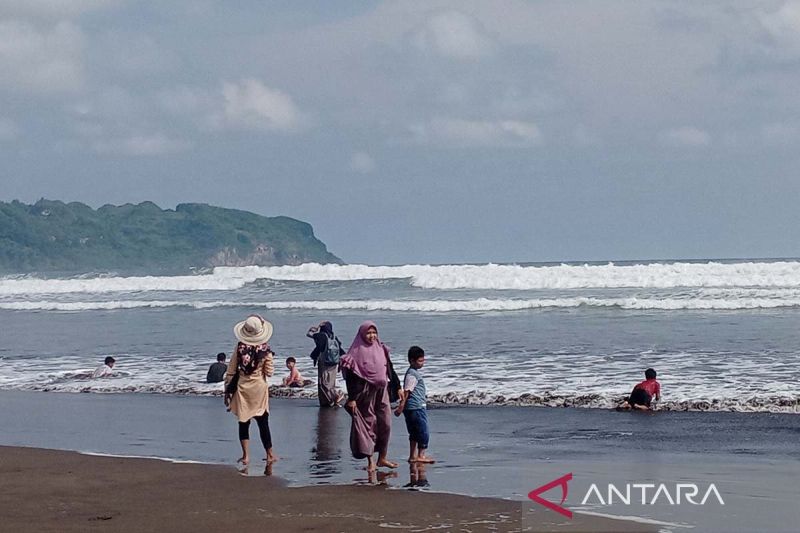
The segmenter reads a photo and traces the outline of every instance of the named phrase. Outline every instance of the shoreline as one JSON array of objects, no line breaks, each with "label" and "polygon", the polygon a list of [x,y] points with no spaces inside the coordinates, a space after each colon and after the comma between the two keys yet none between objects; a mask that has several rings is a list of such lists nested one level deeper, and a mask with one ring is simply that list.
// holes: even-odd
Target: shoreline
[{"label": "shoreline", "polygon": [[538,510],[526,511],[522,503],[494,498],[479,498],[436,492],[388,489],[385,485],[337,485],[289,487],[282,480],[270,476],[244,477],[230,466],[163,462],[153,459],[93,456],[75,452],[33,448],[0,446],[0,466],[3,525],[11,530],[106,531],[152,531],[249,530],[266,526],[282,531],[373,531],[386,529],[495,531],[648,532],[658,531],[655,526],[610,518],[577,514],[570,522]]},{"label": "shoreline", "polygon": [[[437,463],[426,467],[424,493],[495,499],[517,506],[527,505],[556,520],[560,515],[528,500],[529,491],[572,472],[567,507],[577,515],[586,512],[625,519],[674,531],[690,524],[704,531],[786,530],[779,527],[800,520],[793,498],[800,464],[796,443],[797,416],[786,414],[719,413],[714,416],[697,413],[637,413],[592,409],[454,406],[430,410],[431,452]],[[235,417],[226,412],[219,398],[160,394],[79,394],[0,391],[0,428],[0,446],[67,450],[93,460],[155,461],[164,468],[176,466],[220,468],[239,477],[234,464],[240,454]],[[321,409],[312,400],[274,398],[270,403],[270,425],[276,452],[282,459],[272,467],[272,479],[282,478],[290,488],[359,487],[370,484],[363,462],[351,458],[349,447],[350,418],[343,409]],[[645,482],[659,484],[694,483],[702,487],[714,482],[725,501],[725,507],[608,504],[584,497],[591,483],[620,485]],[[384,483],[391,493],[404,492],[421,478],[405,461],[408,451],[407,434],[401,420],[394,418],[388,457],[402,464]],[[259,443],[254,435],[254,461],[247,478],[265,477]],[[557,488],[545,498],[558,503]],[[774,526],[765,530],[765,519]]]},{"label": "shoreline", "polygon": [[[453,393],[436,393],[428,395],[428,409],[499,407],[543,408],[612,411],[627,397],[621,394],[610,399],[598,394],[575,395],[544,393],[524,393],[517,396],[492,395],[479,391],[468,391],[460,395]],[[762,415],[779,414],[800,415],[800,395],[759,395],[746,398],[725,398],[710,400],[663,400],[653,412],[676,413],[729,413]],[[61,390],[45,386],[39,387],[5,389],[9,392],[62,394],[87,394],[110,395],[124,394],[155,395],[173,397],[206,397],[221,398],[224,394],[218,390],[199,391],[144,389],[93,389],[89,387],[75,390]],[[289,388],[271,384],[269,390],[270,398],[293,400],[316,401],[317,397],[315,384],[303,388]],[[197,384],[206,385],[205,381]]]}]

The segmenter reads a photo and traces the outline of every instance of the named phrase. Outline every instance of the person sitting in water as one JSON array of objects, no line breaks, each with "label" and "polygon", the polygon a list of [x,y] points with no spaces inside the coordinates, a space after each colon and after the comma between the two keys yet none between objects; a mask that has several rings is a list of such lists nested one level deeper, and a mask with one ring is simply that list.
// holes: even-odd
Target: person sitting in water
[{"label": "person sitting in water", "polygon": [[303,387],[308,384],[311,380],[305,380],[296,367],[296,360],[293,356],[286,359],[286,366],[289,371],[289,375],[283,379],[283,385],[290,387]]},{"label": "person sitting in water", "polygon": [[625,409],[650,410],[654,409],[653,400],[660,401],[660,383],[656,380],[657,374],[654,369],[648,368],[645,372],[645,380],[635,386],[631,394],[623,403],[620,408]]},{"label": "person sitting in water", "polygon": [[214,383],[223,382],[227,368],[226,359],[226,355],[223,351],[217,354],[217,362],[211,364],[208,370],[206,381],[208,383]]},{"label": "person sitting in water", "polygon": [[115,359],[111,356],[107,356],[104,360],[104,364],[98,367],[93,373],[92,378],[98,378],[107,377],[113,375],[113,368],[115,363]]}]

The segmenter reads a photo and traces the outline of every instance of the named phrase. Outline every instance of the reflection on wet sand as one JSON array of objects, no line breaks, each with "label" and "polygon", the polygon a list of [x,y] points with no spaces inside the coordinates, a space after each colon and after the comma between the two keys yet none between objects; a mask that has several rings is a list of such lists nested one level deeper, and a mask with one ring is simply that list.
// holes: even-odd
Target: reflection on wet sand
[{"label": "reflection on wet sand", "polygon": [[341,466],[342,452],[340,446],[339,430],[337,422],[340,410],[336,408],[319,408],[315,430],[316,442],[311,451],[311,461],[309,465],[309,471],[311,479],[325,480],[341,473]]},{"label": "reflection on wet sand", "polygon": [[[240,465],[237,469],[240,474],[244,476],[250,476],[250,465]],[[273,472],[273,462],[267,462],[264,469],[263,474],[265,476],[272,476]],[[254,472],[253,476],[257,476],[261,475],[257,472]]]},{"label": "reflection on wet sand", "polygon": [[423,463],[413,462],[409,464],[409,468],[410,480],[408,484],[404,485],[405,488],[415,489],[429,487],[430,484],[427,478],[427,473],[426,471],[427,465]]}]

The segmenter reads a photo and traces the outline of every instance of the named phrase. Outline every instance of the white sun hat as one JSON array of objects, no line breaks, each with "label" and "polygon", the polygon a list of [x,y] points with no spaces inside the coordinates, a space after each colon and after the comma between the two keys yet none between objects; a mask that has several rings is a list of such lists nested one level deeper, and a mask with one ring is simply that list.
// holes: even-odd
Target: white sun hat
[{"label": "white sun hat", "polygon": [[249,345],[259,345],[267,342],[271,337],[273,333],[273,327],[271,323],[267,321],[259,315],[250,315],[245,320],[238,323],[234,326],[234,333],[237,339],[243,343]]}]

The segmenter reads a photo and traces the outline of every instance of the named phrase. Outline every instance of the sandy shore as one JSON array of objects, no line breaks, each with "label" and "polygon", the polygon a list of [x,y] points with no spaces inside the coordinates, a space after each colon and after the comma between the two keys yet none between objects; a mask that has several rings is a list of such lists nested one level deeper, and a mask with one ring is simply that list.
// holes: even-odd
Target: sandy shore
[{"label": "sandy shore", "polygon": [[157,460],[90,456],[72,452],[0,446],[0,514],[4,531],[252,531],[265,528],[275,531],[381,531],[396,529],[411,531],[655,531],[653,527],[601,518],[576,516],[571,522],[559,521],[542,512],[523,518],[523,505],[512,501],[412,491],[388,490],[382,484],[288,488],[278,477],[244,477],[233,467],[196,464],[178,464]]}]

